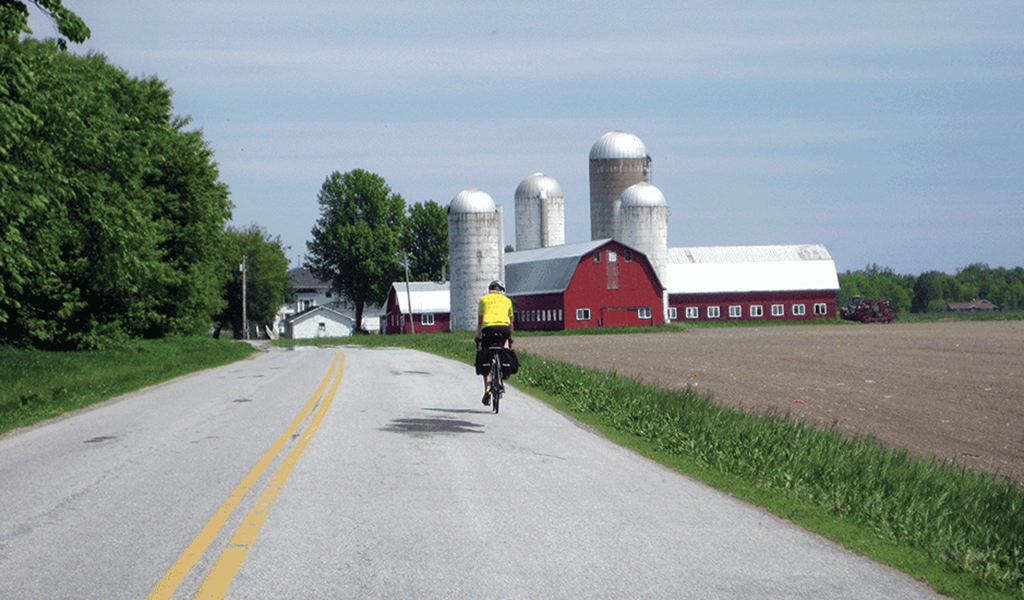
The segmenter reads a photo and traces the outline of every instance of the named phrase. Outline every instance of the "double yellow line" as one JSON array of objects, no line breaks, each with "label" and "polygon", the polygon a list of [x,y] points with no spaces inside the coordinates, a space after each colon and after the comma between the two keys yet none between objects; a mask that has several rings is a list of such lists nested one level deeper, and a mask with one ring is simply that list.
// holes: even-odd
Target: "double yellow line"
[{"label": "double yellow line", "polygon": [[267,518],[272,504],[281,492],[295,465],[316,432],[333,400],[343,375],[345,355],[336,349],[335,355],[327,374],[303,409],[283,434],[237,487],[175,563],[147,596],[147,600],[169,600],[218,535],[232,513],[261,477],[319,402],[320,406],[299,441],[292,449],[279,467],[253,508],[245,518],[203,582],[194,598],[208,600],[223,598]]}]

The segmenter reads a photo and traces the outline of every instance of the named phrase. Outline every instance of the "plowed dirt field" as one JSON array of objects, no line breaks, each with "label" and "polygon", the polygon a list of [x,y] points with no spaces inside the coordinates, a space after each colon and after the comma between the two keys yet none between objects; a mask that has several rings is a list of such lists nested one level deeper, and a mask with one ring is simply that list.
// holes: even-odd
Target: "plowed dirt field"
[{"label": "plowed dirt field", "polygon": [[831,427],[852,435],[870,434],[891,447],[907,448],[913,455],[953,460],[970,468],[1011,476],[1024,483],[1024,321],[946,322],[919,324],[871,324],[695,329],[677,333],[517,338],[515,348],[537,356],[554,358],[678,390],[690,386],[721,404],[757,413],[772,409],[826,428]]}]

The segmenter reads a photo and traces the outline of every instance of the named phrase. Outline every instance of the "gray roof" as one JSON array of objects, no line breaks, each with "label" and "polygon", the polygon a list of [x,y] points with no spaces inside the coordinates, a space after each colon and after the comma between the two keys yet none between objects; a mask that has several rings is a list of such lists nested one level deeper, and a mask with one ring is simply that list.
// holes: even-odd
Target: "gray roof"
[{"label": "gray roof", "polygon": [[592,160],[617,159],[642,159],[647,157],[647,150],[640,138],[632,134],[620,131],[612,131],[601,136],[593,145],[589,157]]},{"label": "gray roof", "polygon": [[303,288],[326,289],[330,289],[330,284],[321,281],[312,275],[309,269],[305,267],[297,267],[288,271],[293,288]]},{"label": "gray roof", "polygon": [[581,243],[553,246],[505,254],[506,293],[511,296],[518,295],[528,295],[565,292],[581,258],[607,243],[611,239],[603,239]]}]

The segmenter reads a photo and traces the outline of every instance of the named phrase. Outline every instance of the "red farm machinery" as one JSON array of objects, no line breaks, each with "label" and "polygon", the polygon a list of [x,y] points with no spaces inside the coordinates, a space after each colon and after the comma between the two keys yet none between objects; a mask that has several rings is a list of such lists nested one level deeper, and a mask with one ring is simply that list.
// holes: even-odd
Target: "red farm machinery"
[{"label": "red farm machinery", "polygon": [[867,323],[879,322],[886,323],[893,321],[898,317],[888,301],[884,299],[873,300],[858,296],[851,299],[847,306],[840,308],[839,313],[840,317],[845,320]]}]

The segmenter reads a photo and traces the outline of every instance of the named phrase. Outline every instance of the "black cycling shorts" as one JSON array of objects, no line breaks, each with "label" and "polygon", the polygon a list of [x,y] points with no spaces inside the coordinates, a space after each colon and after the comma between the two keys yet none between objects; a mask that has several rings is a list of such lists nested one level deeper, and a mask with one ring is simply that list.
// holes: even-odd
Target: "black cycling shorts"
[{"label": "black cycling shorts", "polygon": [[512,331],[510,326],[490,326],[482,329],[481,334],[481,347],[486,348],[496,346],[504,347],[505,343],[512,335]]}]

